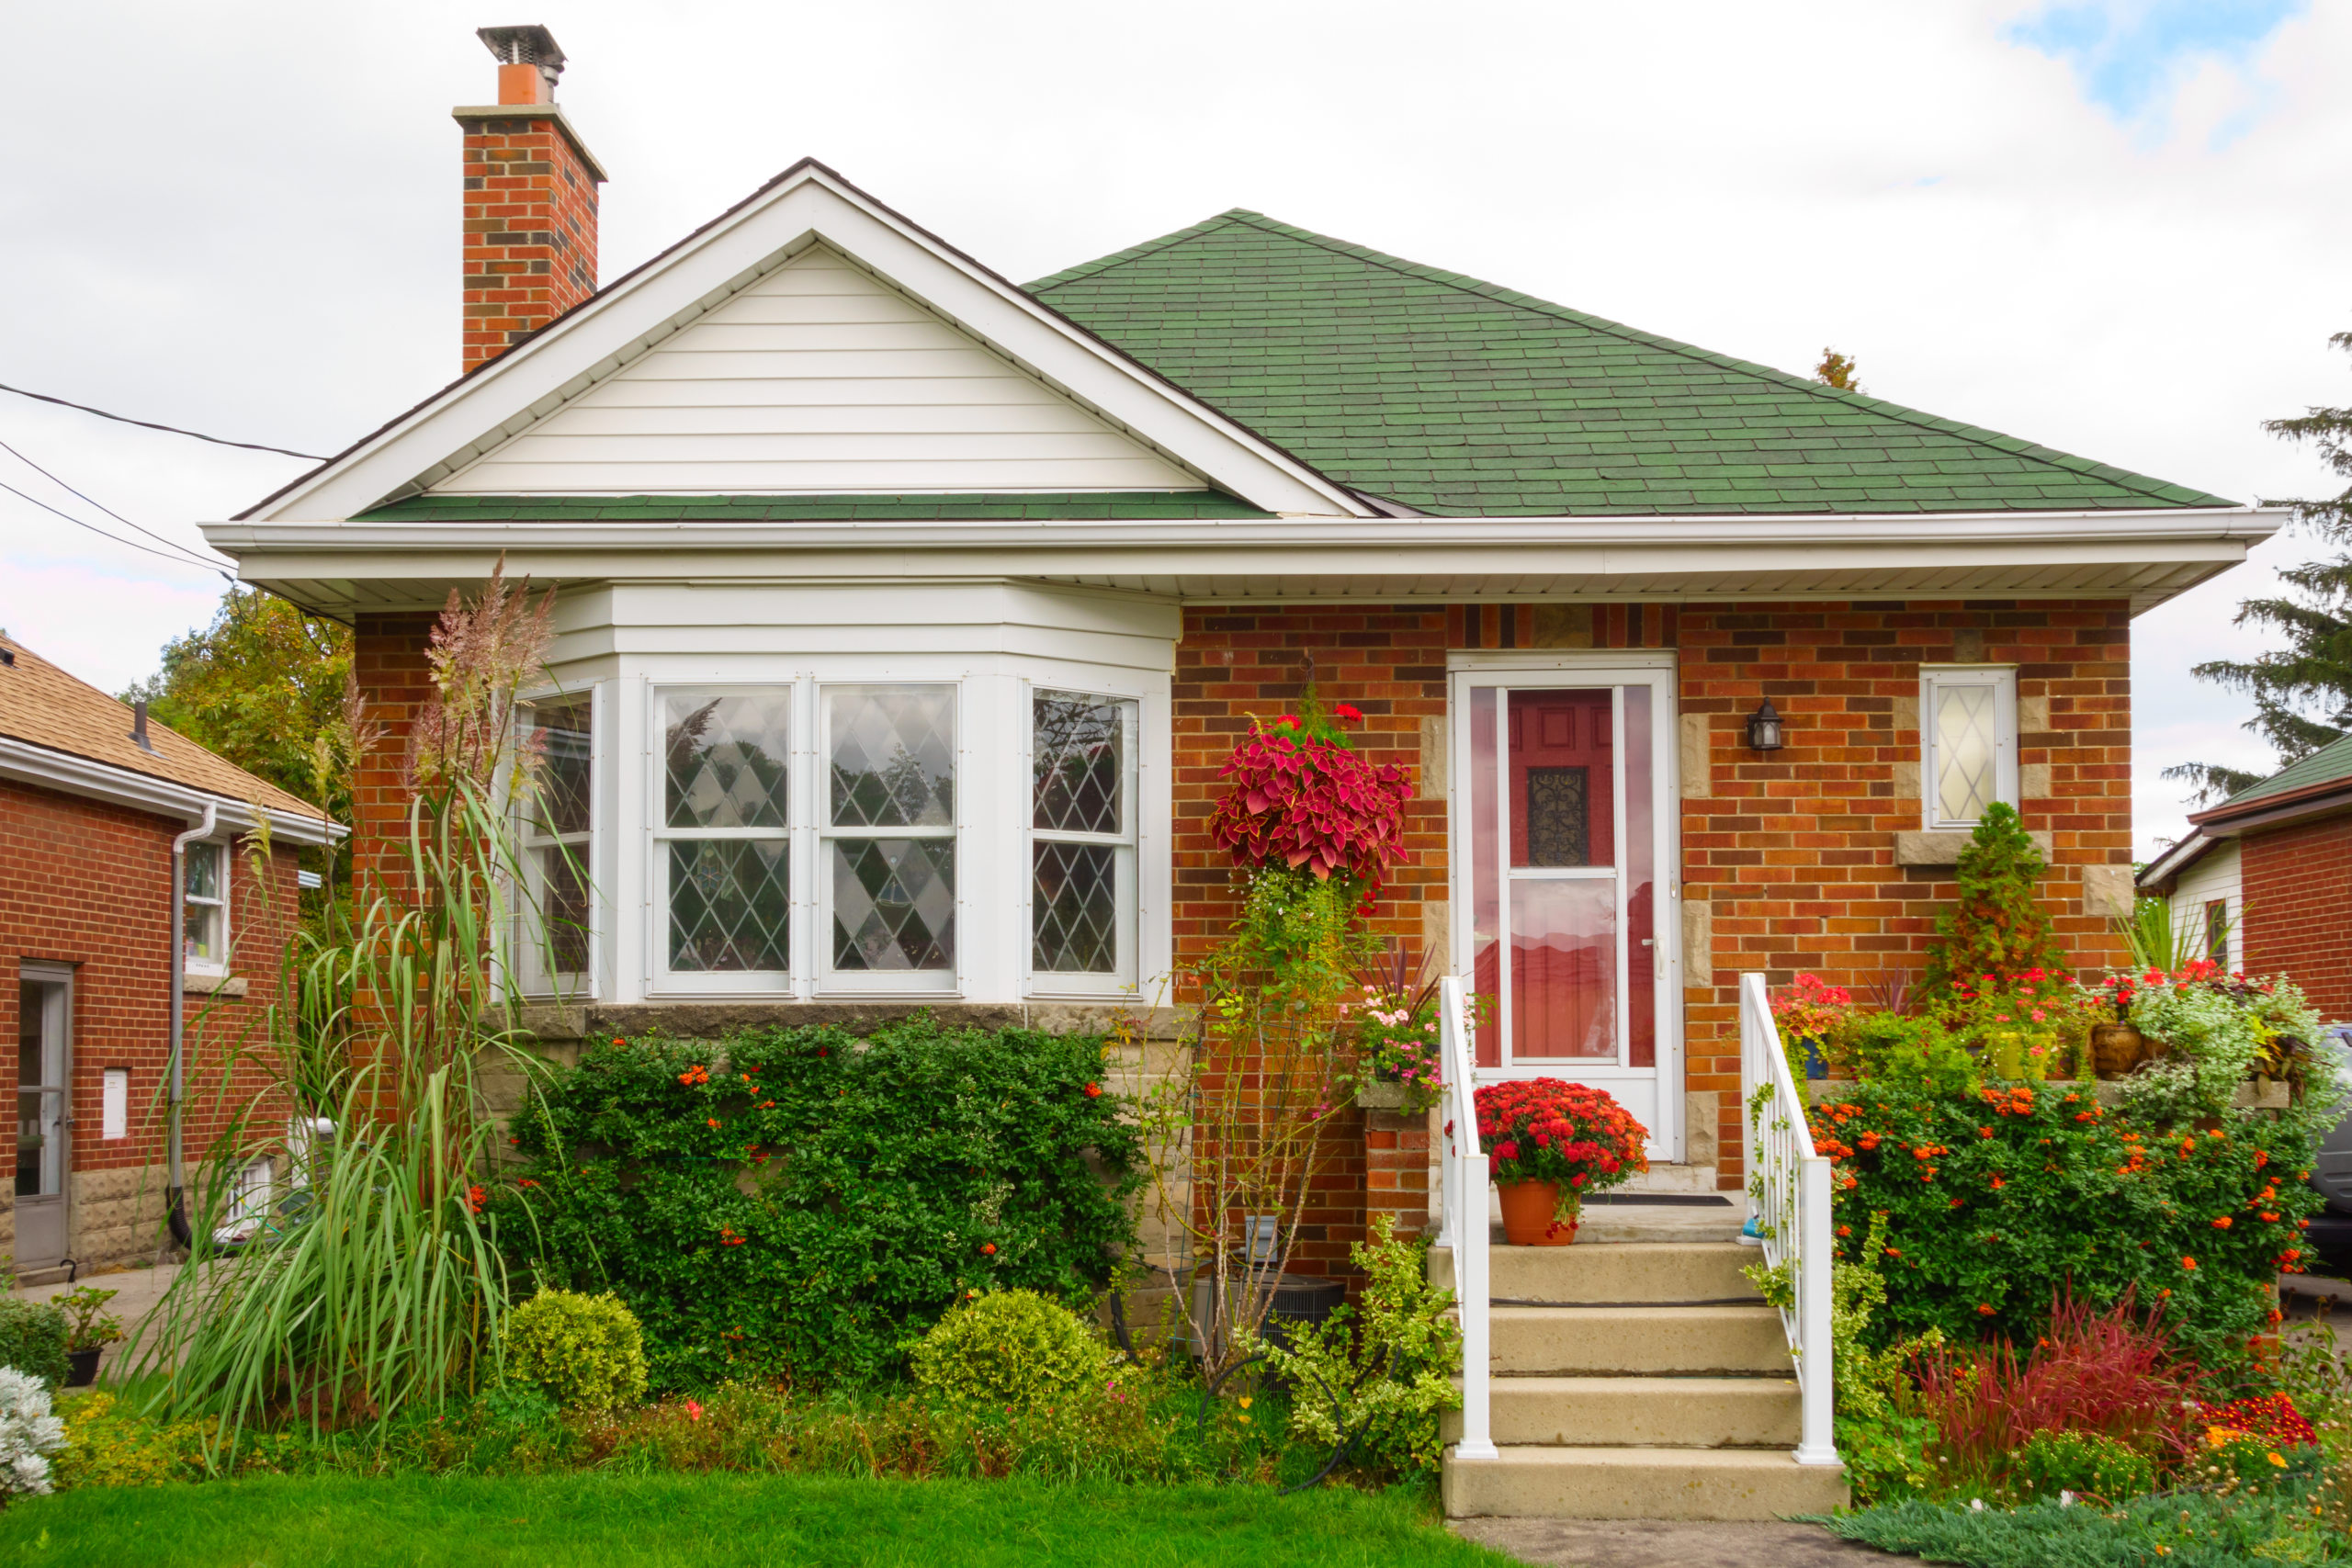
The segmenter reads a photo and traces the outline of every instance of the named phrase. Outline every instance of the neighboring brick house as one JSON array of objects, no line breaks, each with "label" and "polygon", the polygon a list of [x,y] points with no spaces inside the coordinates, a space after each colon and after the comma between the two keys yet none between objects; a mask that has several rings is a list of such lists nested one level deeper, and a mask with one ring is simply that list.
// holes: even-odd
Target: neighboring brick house
[{"label": "neighboring brick house", "polygon": [[2321,1014],[2331,1021],[2352,1022],[2352,737],[2329,744],[2209,809],[2190,815],[2192,831],[2145,868],[2138,880],[2142,891],[2170,899],[2176,929],[2202,935],[2214,957],[2253,975],[2287,974],[2301,985]]},{"label": "neighboring brick house", "polygon": [[[393,729],[356,806],[363,863],[397,820],[398,730],[421,694],[431,612],[498,562],[560,593],[550,683],[537,704],[560,805],[529,829],[534,893],[586,925],[529,984],[587,1002],[579,1028],[690,1030],[930,1006],[958,1017],[1067,1021],[1151,1006],[1231,917],[1228,869],[1204,832],[1230,745],[1315,682],[1366,713],[1364,750],[1414,772],[1410,863],[1381,895],[1376,919],[1417,953],[1496,996],[1479,1046],[1486,1071],[1586,1078],[1620,1095],[1653,1131],[1657,1183],[1713,1191],[1740,1185],[1736,989],[1742,970],[1866,985],[1916,971],[1966,829],[1990,801],[2012,802],[2052,852],[2044,895],[2085,962],[2105,959],[2130,897],[2132,617],[2242,560],[2284,517],[1699,349],[1239,210],[1018,288],[815,163],[800,163],[647,264],[592,292],[580,266],[597,167],[550,98],[557,56],[541,33],[537,69],[502,61],[502,104],[457,110],[464,132],[466,375],[208,537],[254,581],[356,625],[359,680]],[[1338,1269],[1372,1210],[1425,1213],[1426,1124],[1345,1111],[1349,1157],[1294,1263]],[[1116,762],[1085,810],[1047,786],[1077,757]],[[1786,744],[1752,748],[1749,723],[1769,702]]]},{"label": "neighboring brick house", "polygon": [[[16,1177],[0,1199],[0,1248],[28,1280],[153,1256],[164,1244],[174,841],[188,834],[185,959],[179,967],[187,1036],[184,1142],[192,1168],[221,1125],[218,1086],[225,1054],[253,1031],[277,982],[281,951],[298,918],[296,849],[335,832],[319,812],[0,636],[0,1074],[17,1087],[17,1112],[6,1134]],[[267,814],[272,852],[259,863],[243,838]]]}]

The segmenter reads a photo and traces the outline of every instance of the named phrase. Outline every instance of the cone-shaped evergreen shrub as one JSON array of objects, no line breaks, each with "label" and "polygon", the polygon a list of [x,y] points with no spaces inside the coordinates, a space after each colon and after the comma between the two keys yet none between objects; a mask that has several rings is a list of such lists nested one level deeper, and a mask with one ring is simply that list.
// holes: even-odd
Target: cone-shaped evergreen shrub
[{"label": "cone-shaped evergreen shrub", "polygon": [[2066,969],[2065,952],[2053,931],[2048,912],[2036,897],[2036,885],[2046,867],[2043,857],[2012,807],[1997,802],[1987,808],[1958,860],[1958,900],[1939,918],[1928,955],[1922,993],[1934,1003],[1949,1001],[1956,983],[1972,990],[2008,990],[2045,976],[2054,976]]}]

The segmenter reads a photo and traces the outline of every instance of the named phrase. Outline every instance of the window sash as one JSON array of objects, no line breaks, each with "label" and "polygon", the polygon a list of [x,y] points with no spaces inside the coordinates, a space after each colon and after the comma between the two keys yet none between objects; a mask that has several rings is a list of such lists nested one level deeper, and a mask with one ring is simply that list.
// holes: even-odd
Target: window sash
[{"label": "window sash", "polygon": [[[596,900],[594,895],[594,845],[599,827],[600,731],[604,720],[602,697],[594,684],[577,692],[546,693],[519,700],[516,709],[517,741],[525,740],[533,729],[559,728],[542,721],[541,715],[586,727],[579,753],[579,826],[550,832],[545,820],[549,803],[544,798],[525,801],[515,812],[527,907],[513,913],[514,955],[526,992],[568,990],[587,979],[596,964]],[[560,872],[567,886],[551,886],[548,856],[560,854],[570,863]],[[562,912],[550,909],[556,900],[571,907]]]},{"label": "window sash", "polygon": [[[228,864],[226,846],[211,841],[198,841],[187,846],[183,866],[183,969],[209,972],[225,968],[227,960]],[[210,893],[194,892],[201,877],[214,890]],[[200,863],[208,869],[200,874],[198,869]]]},{"label": "window sash", "polygon": [[1992,749],[1986,762],[1991,785],[1983,804],[2001,803],[2019,807],[2015,671],[2010,669],[1969,667],[1956,670],[1922,671],[1919,718],[1923,825],[1931,829],[1971,829],[1982,817],[1947,813],[1944,800],[1947,766],[1954,761],[1947,751],[1942,723],[1946,694],[1981,691],[1989,705],[1988,731]]},{"label": "window sash", "polygon": [[[960,682],[934,680],[816,682],[814,706],[816,742],[812,782],[815,850],[808,874],[814,883],[813,961],[820,990],[835,994],[867,992],[954,992],[961,987],[964,959],[959,929],[966,901],[962,880],[963,774],[967,763],[963,693]],[[883,825],[837,822],[834,796],[836,699],[858,693],[933,693],[945,696],[949,795],[948,822]],[[897,841],[947,842],[946,876],[949,903],[944,919],[930,933],[934,946],[944,946],[944,963],[930,967],[844,967],[837,962],[840,919],[836,891],[846,870],[842,855],[858,843]]]},{"label": "window sash", "polygon": [[[797,794],[805,760],[796,741],[801,704],[797,683],[765,682],[699,682],[650,686],[649,707],[652,755],[645,812],[650,841],[649,928],[652,979],[664,992],[782,991],[791,989],[797,971],[794,957],[807,905],[795,894],[801,870],[795,846]],[[670,737],[673,702],[698,699],[767,699],[778,711],[763,717],[771,739],[780,738],[785,773],[780,787],[762,807],[780,815],[780,822],[738,822],[714,826],[674,823],[672,818]],[[680,847],[704,843],[779,845],[785,930],[773,941],[763,930],[748,933],[753,954],[773,953],[783,961],[774,965],[702,964],[678,966],[676,855]],[[723,933],[730,948],[739,933]]]},{"label": "window sash", "polygon": [[[1023,793],[1019,804],[1025,830],[1020,871],[1024,880],[1023,971],[1029,994],[1125,995],[1135,991],[1140,930],[1140,868],[1138,863],[1140,702],[1136,696],[1068,687],[1024,684],[1023,713],[1029,728],[1023,751]],[[1114,832],[1037,826],[1037,704],[1056,698],[1111,705],[1118,709],[1120,728],[1119,829]],[[1115,954],[1111,969],[1075,970],[1048,967],[1039,963],[1038,942],[1047,912],[1039,902],[1038,846],[1052,843],[1111,848]]]}]

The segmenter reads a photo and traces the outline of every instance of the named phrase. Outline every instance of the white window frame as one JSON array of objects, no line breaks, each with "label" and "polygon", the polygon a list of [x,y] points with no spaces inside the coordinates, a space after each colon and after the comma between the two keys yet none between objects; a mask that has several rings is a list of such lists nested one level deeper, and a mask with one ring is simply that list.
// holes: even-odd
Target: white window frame
[{"label": "white window frame", "polygon": [[[193,840],[186,848],[182,870],[182,905],[217,910],[217,955],[209,959],[189,955],[187,950],[189,932],[183,914],[183,974],[215,977],[227,974],[231,951],[231,886],[233,865],[231,844],[221,840]],[[217,897],[200,897],[190,892],[194,880],[192,874],[195,856],[198,851],[209,851],[217,856]]]},{"label": "white window frame", "polygon": [[[970,860],[966,841],[969,793],[976,781],[964,682],[954,677],[818,679],[813,684],[815,744],[809,782],[812,789],[810,876],[813,895],[810,930],[818,992],[826,996],[926,996],[951,998],[961,995],[969,946],[967,926],[971,912]],[[838,692],[944,688],[948,693],[956,761],[954,821],[944,828],[836,828],[831,819],[831,696]],[[953,962],[946,969],[925,971],[837,970],[833,964],[832,844],[840,840],[918,839],[949,840],[956,869]]]},{"label": "white window frame", "polygon": [[[1023,718],[1020,771],[1023,786],[1018,797],[1023,829],[1021,855],[1022,960],[1024,993],[1031,996],[1078,998],[1132,998],[1139,993],[1136,976],[1141,914],[1139,859],[1140,758],[1143,699],[1136,694],[1087,689],[1084,685],[1023,680],[1020,690]],[[1121,831],[1110,835],[1036,828],[1035,804],[1035,704],[1038,696],[1061,696],[1122,705]],[[1107,975],[1035,969],[1035,852],[1038,842],[1107,844],[1114,848],[1118,925],[1116,965]]]},{"label": "white window frame", "polygon": [[1963,830],[1974,828],[1977,818],[1960,819],[1943,817],[1940,807],[1938,704],[1939,691],[1964,687],[1989,688],[1995,693],[1996,799],[2015,808],[2020,807],[2017,670],[2011,665],[1921,666],[1919,697],[1920,788],[1923,828],[1931,830]]},{"label": "white window frame", "polygon": [[[807,795],[801,776],[810,760],[801,742],[809,698],[808,682],[789,678],[764,682],[670,680],[647,683],[647,780],[643,811],[648,842],[647,889],[649,988],[657,995],[791,995],[797,993],[804,924],[809,917],[810,903],[804,894],[807,853],[800,816]],[[674,829],[667,823],[666,698],[687,692],[729,696],[765,695],[779,697],[786,704],[787,765],[786,824],[781,828],[737,829]],[[670,845],[680,840],[778,840],[786,845],[790,930],[786,933],[786,969],[775,971],[673,970],[670,965]]]},{"label": "white window frame", "polygon": [[[608,723],[607,705],[601,682],[572,689],[551,688],[522,694],[516,700],[517,710],[535,709],[537,704],[587,698],[589,713],[588,829],[577,833],[547,835],[537,831],[537,814],[526,806],[516,807],[516,845],[523,873],[522,895],[527,905],[514,911],[513,969],[524,995],[584,998],[593,995],[605,925],[602,898],[596,886],[597,850],[605,829],[603,783]],[[585,885],[585,947],[582,970],[549,972],[543,961],[544,931],[537,928],[546,896],[538,852],[559,845],[569,847]]]}]

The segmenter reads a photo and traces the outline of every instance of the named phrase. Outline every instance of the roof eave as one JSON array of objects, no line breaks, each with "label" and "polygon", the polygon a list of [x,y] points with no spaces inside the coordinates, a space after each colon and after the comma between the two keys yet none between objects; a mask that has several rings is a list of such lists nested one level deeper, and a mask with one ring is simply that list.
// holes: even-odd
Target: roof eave
[{"label": "roof eave", "polygon": [[272,838],[311,847],[338,841],[348,836],[348,829],[327,818],[270,808],[247,800],[119,767],[12,737],[0,736],[0,777],[160,815],[197,820],[209,804],[221,826],[237,830],[252,830],[266,819]]}]

